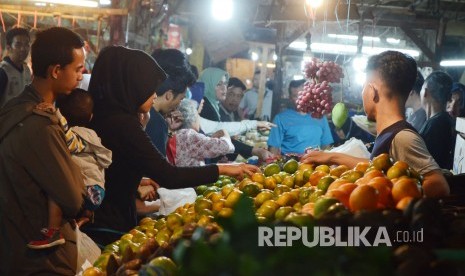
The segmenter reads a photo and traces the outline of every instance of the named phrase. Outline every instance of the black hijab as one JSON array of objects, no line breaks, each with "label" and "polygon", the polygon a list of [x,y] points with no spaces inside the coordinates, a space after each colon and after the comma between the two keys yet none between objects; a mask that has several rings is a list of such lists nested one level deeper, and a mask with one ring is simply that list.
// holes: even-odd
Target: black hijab
[{"label": "black hijab", "polygon": [[152,57],[144,52],[139,50],[131,49],[120,46],[110,46],[102,49],[94,65],[88,91],[92,94],[94,102],[94,117],[104,117],[122,113],[126,114],[137,115],[138,108],[156,91],[166,78],[166,74]]}]

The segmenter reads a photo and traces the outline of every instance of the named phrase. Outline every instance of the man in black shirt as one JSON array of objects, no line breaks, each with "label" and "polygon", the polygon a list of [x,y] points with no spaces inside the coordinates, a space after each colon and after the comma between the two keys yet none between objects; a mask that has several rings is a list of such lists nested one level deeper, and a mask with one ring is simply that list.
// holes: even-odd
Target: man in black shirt
[{"label": "man in black shirt", "polygon": [[422,107],[426,111],[427,119],[420,130],[420,134],[424,140],[428,150],[441,168],[448,169],[452,169],[453,159],[453,152],[455,144],[455,136],[454,123],[452,118],[446,111],[447,102],[450,98],[451,94],[452,80],[447,73],[439,71],[435,71],[427,77],[420,93],[421,97]]}]

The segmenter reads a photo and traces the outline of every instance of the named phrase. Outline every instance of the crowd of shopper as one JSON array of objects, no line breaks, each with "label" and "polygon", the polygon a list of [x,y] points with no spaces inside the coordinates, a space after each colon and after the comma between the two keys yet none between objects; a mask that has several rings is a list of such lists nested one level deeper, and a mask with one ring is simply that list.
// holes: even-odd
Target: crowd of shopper
[{"label": "crowd of shopper", "polygon": [[[309,148],[325,149],[334,143],[328,118],[317,119],[296,110],[295,103],[304,81],[290,82],[288,108],[277,115],[271,124],[272,90],[265,89],[261,120],[255,120],[260,72],[255,72],[252,88],[248,90],[242,81],[219,68],[208,67],[197,76],[184,53],[174,49],[157,50],[150,55],[142,51],[119,46],[110,46],[101,50],[93,66],[87,91],[75,89],[83,78],[85,63],[84,42],[80,36],[67,28],[55,27],[39,32],[31,48],[32,74],[25,61],[29,54],[30,40],[28,30],[17,28],[6,33],[7,55],[0,64],[0,244],[0,275],[47,274],[75,275],[77,255],[76,238],[76,219],[87,218],[82,228],[95,241],[104,246],[120,237],[96,230],[104,228],[114,233],[125,233],[137,225],[140,200],[139,186],[148,186],[154,191],[160,187],[181,188],[215,182],[221,174],[239,179],[259,171],[258,167],[243,163],[216,163],[220,160],[234,161],[238,154],[246,158],[254,155],[263,160],[290,153],[304,154],[300,162],[316,164],[343,164],[353,168],[358,162],[367,160],[339,153],[329,153],[322,150],[305,151]],[[440,169],[451,169],[455,142],[454,119],[465,113],[464,86],[453,82],[447,73],[437,71],[423,79],[413,58],[396,51],[387,51],[369,58],[367,68],[367,77],[362,93],[364,110],[369,120],[376,122],[377,135],[371,157],[387,152],[395,160],[404,160],[424,177],[423,188],[425,196],[440,197],[449,195],[449,187]],[[271,131],[267,149],[245,144],[231,136],[256,128]],[[414,114],[406,120],[405,107],[413,108]]]}]

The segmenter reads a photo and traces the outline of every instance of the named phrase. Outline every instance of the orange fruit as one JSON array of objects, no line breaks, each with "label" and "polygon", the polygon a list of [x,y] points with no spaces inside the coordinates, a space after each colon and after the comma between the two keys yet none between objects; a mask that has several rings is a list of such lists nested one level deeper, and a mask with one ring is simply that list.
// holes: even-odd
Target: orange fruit
[{"label": "orange fruit", "polygon": [[371,180],[371,179],[364,177],[358,179],[353,183],[359,186],[360,185],[367,185]]},{"label": "orange fruit", "polygon": [[359,171],[365,173],[368,168],[370,165],[370,163],[368,162],[361,162],[357,163],[357,164],[354,169],[355,171]]},{"label": "orange fruit", "polygon": [[316,186],[321,178],[328,175],[328,173],[321,171],[316,171],[316,170],[310,175],[309,182],[310,182],[312,186]]},{"label": "orange fruit", "polygon": [[258,173],[254,173],[251,178],[253,182],[258,182],[256,183],[264,184],[265,180],[265,178],[264,174],[257,172]]},{"label": "orange fruit", "polygon": [[276,201],[280,206],[291,206],[298,202],[299,200],[297,196],[290,192],[285,192],[279,196]]},{"label": "orange fruit", "polygon": [[421,193],[420,190],[417,185],[417,180],[412,178],[410,178],[404,177],[406,178],[401,178],[396,182],[394,184],[392,190],[392,195],[395,202],[397,203],[402,199],[406,197],[410,197],[415,198],[421,197]]},{"label": "orange fruit", "polygon": [[342,185],[336,190],[338,190],[342,191],[348,194],[349,196],[353,191],[354,189],[358,187],[359,186],[353,183],[347,183]]},{"label": "orange fruit", "polygon": [[387,173],[386,174],[389,179],[393,179],[398,178],[402,176],[409,176],[408,164],[406,168],[405,166],[406,164],[405,162],[401,163],[398,163],[402,161],[399,161],[395,163],[399,165],[394,165],[388,169]]},{"label": "orange fruit", "polygon": [[377,208],[378,196],[378,191],[373,187],[369,185],[364,185],[356,187],[350,195],[349,200],[350,209],[353,211],[366,210],[373,210]]},{"label": "orange fruit", "polygon": [[[350,194],[342,190],[337,189],[333,189],[335,190],[328,191],[325,196],[329,198],[334,198],[340,201],[344,206],[349,207],[349,200]],[[352,185],[354,185],[353,183]]]},{"label": "orange fruit", "polygon": [[363,177],[363,172],[351,170],[352,171],[347,171],[342,174],[341,177],[341,178],[346,179],[351,182],[353,183],[355,182],[362,177]]},{"label": "orange fruit", "polygon": [[348,180],[344,179],[338,179],[336,180],[330,184],[327,190],[328,191],[336,189],[345,184],[350,183]]},{"label": "orange fruit", "polygon": [[409,169],[409,165],[406,162],[402,161],[397,161],[392,165],[397,167],[398,167],[398,168],[406,170]]},{"label": "orange fruit", "polygon": [[308,169],[308,170],[313,171],[313,166],[312,164],[304,163],[300,163],[298,167],[298,170],[304,171]]},{"label": "orange fruit", "polygon": [[388,154],[387,153],[383,153],[373,158],[372,163],[374,167],[375,167],[379,170],[381,170],[385,172],[392,166],[392,163]]},{"label": "orange fruit", "polygon": [[330,171],[330,175],[338,177],[340,177],[342,173],[343,173],[349,170],[349,168],[345,165],[340,165],[336,167],[331,169]]},{"label": "orange fruit", "polygon": [[276,188],[277,184],[276,180],[273,177],[269,176],[270,177],[266,177],[263,184],[265,189],[274,190]]},{"label": "orange fruit", "polygon": [[405,210],[413,199],[413,197],[406,197],[402,198],[396,205],[396,208],[401,210]]},{"label": "orange fruit", "polygon": [[327,165],[323,165],[325,164],[321,165],[320,165],[315,168],[315,171],[320,171],[324,172],[328,174],[330,173],[330,167]]},{"label": "orange fruit", "polygon": [[364,174],[364,177],[370,180],[371,179],[375,178],[376,177],[380,177],[385,175],[381,172],[381,171],[377,169],[372,169],[374,170],[369,171]]},{"label": "orange fruit", "polygon": [[316,203],[312,202],[309,202],[302,206],[302,209],[299,211],[302,213],[313,215],[314,213],[314,204]]},{"label": "orange fruit", "polygon": [[387,206],[392,205],[393,199],[392,200],[391,190],[389,185],[385,180],[384,182],[384,178],[378,177],[373,179],[372,179],[368,185],[374,187],[378,192],[378,203],[379,203],[386,207]]},{"label": "orange fruit", "polygon": [[386,185],[387,185],[391,190],[393,186],[393,182],[387,178],[385,177],[376,177],[372,179],[367,183],[369,184],[373,182],[380,182]]}]

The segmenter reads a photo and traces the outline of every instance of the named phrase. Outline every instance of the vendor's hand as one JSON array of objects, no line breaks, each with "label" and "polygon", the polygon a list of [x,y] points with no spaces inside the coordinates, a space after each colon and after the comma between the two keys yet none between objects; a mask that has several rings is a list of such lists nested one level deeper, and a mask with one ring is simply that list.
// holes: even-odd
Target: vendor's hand
[{"label": "vendor's hand", "polygon": [[219,130],[217,131],[210,136],[213,138],[218,138],[225,137],[229,137],[229,135],[227,131],[225,130]]},{"label": "vendor's hand", "polygon": [[174,110],[176,111],[172,111],[166,118],[167,123],[170,130],[173,131],[177,130],[181,127],[184,120],[184,119],[181,112],[178,110]]},{"label": "vendor's hand", "polygon": [[248,164],[242,163],[237,163],[235,164],[217,164],[217,165],[219,169],[219,174],[221,175],[225,175],[233,177],[239,180],[242,180],[246,175],[250,177],[253,173],[260,172],[260,169],[256,166]]},{"label": "vendor's hand", "polygon": [[274,154],[267,150],[262,148],[254,147],[252,150],[252,155],[256,156],[260,159],[259,160],[263,162],[264,161],[275,158],[275,156]]},{"label": "vendor's hand", "polygon": [[257,129],[261,131],[264,131],[269,130],[273,127],[276,127],[276,125],[272,123],[265,121],[257,121]]},{"label": "vendor's hand", "polygon": [[44,102],[40,102],[42,103],[37,104],[35,108],[35,109],[49,113],[54,114],[56,113],[56,109],[54,105],[50,103]]},{"label": "vendor's hand", "polygon": [[304,154],[300,160],[300,162],[304,163],[317,164],[328,164],[330,163],[331,153],[317,150],[312,150],[305,154]]},{"label": "vendor's hand", "polygon": [[149,178],[147,178],[143,177],[139,185],[142,186],[151,186],[153,189],[154,190],[149,192],[141,199],[149,201],[157,199],[156,192],[159,187],[160,189],[160,187],[156,182]]},{"label": "vendor's hand", "polygon": [[145,130],[146,127],[150,119],[150,113],[148,112],[146,113],[138,113],[139,120],[144,130]]}]

